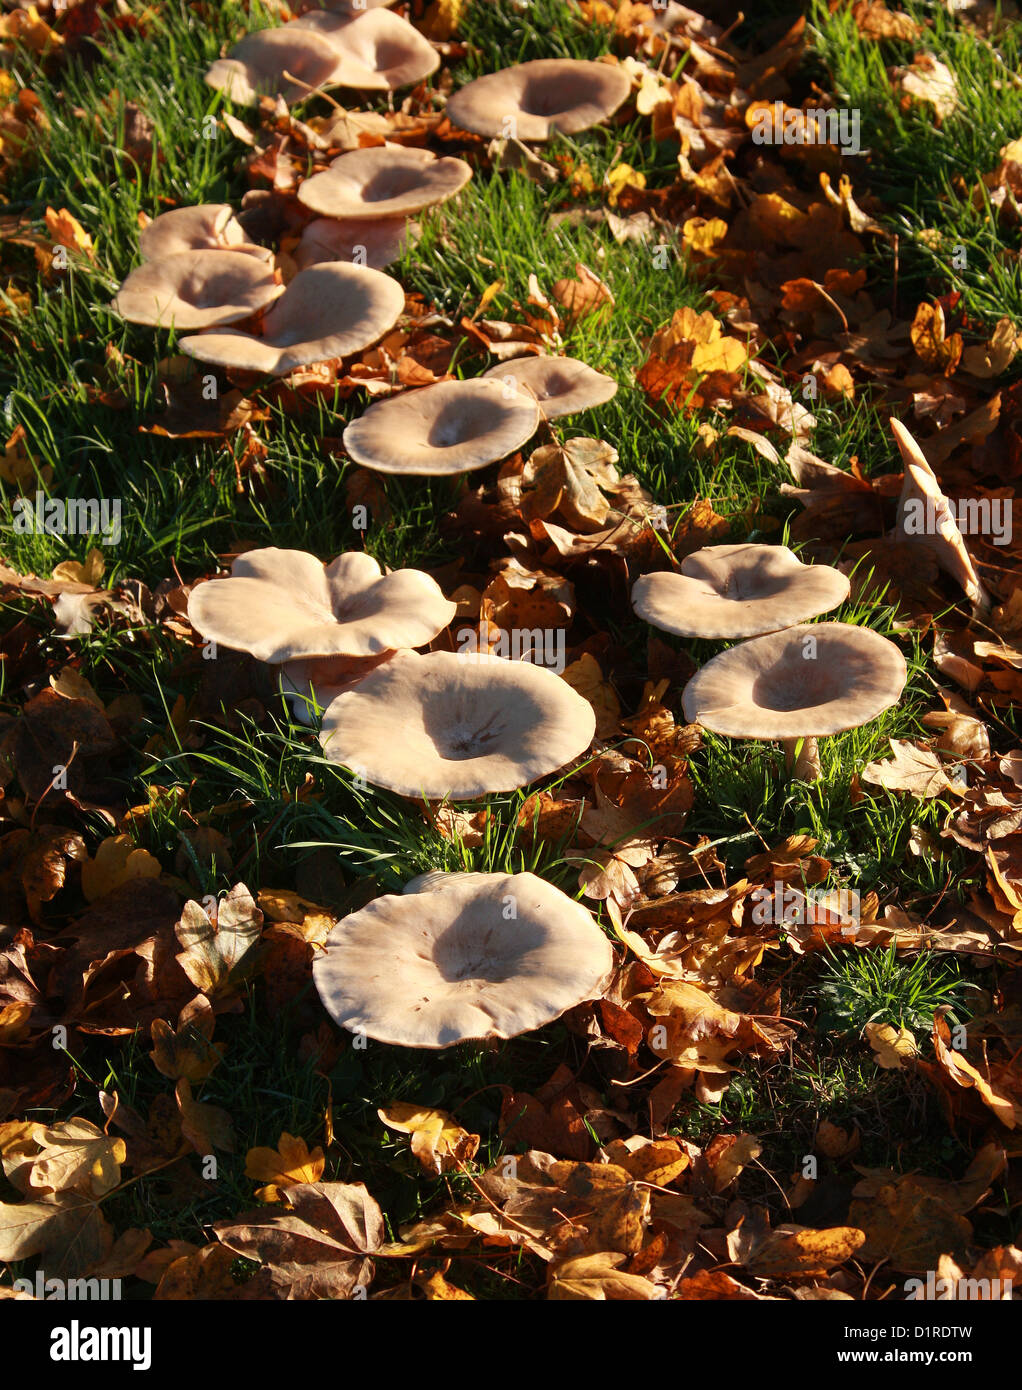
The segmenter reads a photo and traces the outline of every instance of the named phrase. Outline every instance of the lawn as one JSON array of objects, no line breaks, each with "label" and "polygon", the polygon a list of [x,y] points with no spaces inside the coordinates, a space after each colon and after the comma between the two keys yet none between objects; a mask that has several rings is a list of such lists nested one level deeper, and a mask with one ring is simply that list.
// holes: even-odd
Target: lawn
[{"label": "lawn", "polygon": [[[37,1277],[121,1279],[125,1299],[824,1299],[901,1303],[927,1275],[1008,1290],[1021,1265],[1015,1131],[1022,1119],[1018,958],[1022,940],[1022,766],[1014,698],[1022,687],[1022,581],[1013,529],[1022,361],[1022,27],[1011,6],[893,3],[672,7],[607,0],[399,0],[393,9],[435,44],[437,69],[394,92],[336,88],[248,106],[206,83],[205,72],[244,35],[291,21],[284,4],[109,0],[21,8],[5,0],[0,26],[0,317],[3,424],[0,565],[0,1297]],[[331,559],[362,550],[385,570],[422,570],[458,608],[417,649],[453,653],[489,630],[556,636],[559,680],[595,720],[595,739],[511,789],[465,798],[402,795],[331,755],[322,700],[285,701],[274,667],[189,620],[189,598],[242,555],[270,547]],[[397,145],[467,162],[472,175],[456,197],[416,212],[417,232],[385,270],[404,289],[403,313],[365,347],[272,376],[191,357],[189,331],[127,321],[110,302],[142,261],[138,233],[170,209],[229,203],[281,282],[298,275],[302,183],[354,149],[382,146],[381,130]],[[614,972],[514,1035],[417,1048],[379,1039],[323,1006],[320,960],[418,874],[536,875],[582,908]],[[820,628],[828,697],[850,699],[873,648],[901,653],[904,681],[855,725],[819,737],[820,777],[795,776],[777,736],[736,737],[692,715],[686,684],[737,639],[665,630],[640,617],[629,595],[641,575],[672,575],[703,547],[749,543],[839,571],[845,598],[804,618]],[[376,470],[352,459],[346,427],[372,409],[544,353],[574,357],[617,384],[602,405],[549,420],[486,466],[442,477]],[[443,114],[448,98],[481,76],[540,58],[592,61],[628,78],[626,97],[586,129],[536,142],[469,133]],[[890,421],[911,431],[940,496],[984,524],[918,535],[898,520],[908,469]],[[121,521],[115,537],[23,523],[53,499],[106,499]],[[813,109],[854,114],[858,151],[804,139]],[[404,747],[406,724],[395,716],[378,741]],[[405,987],[376,930],[381,971]]]}]

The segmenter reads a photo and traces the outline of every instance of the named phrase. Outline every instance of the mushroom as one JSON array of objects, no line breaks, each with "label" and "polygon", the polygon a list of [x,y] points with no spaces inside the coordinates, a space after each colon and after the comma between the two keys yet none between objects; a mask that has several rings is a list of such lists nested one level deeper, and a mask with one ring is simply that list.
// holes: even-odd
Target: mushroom
[{"label": "mushroom", "polygon": [[492,792],[509,792],[556,771],[588,749],[595,731],[594,707],[553,672],[525,661],[511,661],[488,654],[466,654],[438,651],[422,656],[401,652],[330,703],[323,718],[321,741],[327,758],[360,772],[368,781],[408,797],[436,800],[479,797]]},{"label": "mushroom", "polygon": [[483,377],[496,377],[505,383],[524,387],[536,397],[545,418],[549,420],[572,414],[606,403],[617,393],[617,382],[580,361],[569,357],[540,355],[512,359],[498,364],[483,373]]},{"label": "mushroom", "polygon": [[462,381],[444,381],[379,401],[348,425],[342,434],[345,451],[357,462],[375,471],[420,476],[438,476],[464,473],[503,459],[520,447],[532,436],[539,424],[540,414],[536,399],[523,391],[512,392],[498,380],[479,378]]},{"label": "mushroom", "polygon": [[[891,418],[891,427],[904,464],[904,480],[898,508],[898,531],[903,539],[923,542],[933,553],[939,566],[959,583],[977,613],[988,612],[992,601],[980,580],[949,502],[917,442],[899,419]],[[921,515],[922,525],[916,523]]]},{"label": "mushroom", "polygon": [[743,543],[704,547],[682,560],[679,572],[650,573],[636,580],[631,594],[634,611],[654,627],[688,637],[746,638],[785,629],[834,608],[849,596],[849,579],[839,571],[826,565],[805,565],[786,546]]},{"label": "mushroom", "polygon": [[906,662],[896,645],[866,628],[835,622],[791,627],[738,644],[710,660],[690,680],[682,693],[685,718],[714,732],[732,737],[781,740],[792,775],[811,781],[821,775],[816,738],[854,729],[872,720],[898,700],[906,680]]},{"label": "mushroom", "polygon": [[378,8],[388,7],[394,4],[396,0],[325,0],[323,7],[326,11],[348,17],[353,18],[362,13]]},{"label": "mushroom", "polygon": [[284,288],[267,263],[250,254],[228,250],[184,252],[146,261],[128,275],[111,303],[111,309],[130,322],[165,328],[188,330],[229,324],[251,316],[282,294]]},{"label": "mushroom", "polygon": [[256,105],[262,96],[281,97],[289,104],[307,96],[309,91],[330,83],[339,60],[334,42],[325,35],[292,23],[281,27],[251,32],[232,48],[226,57],[215,61],[205,75],[205,81],[234,102],[243,105]]},{"label": "mushroom", "polygon": [[232,207],[227,204],[201,204],[171,210],[156,217],[139,233],[139,247],[143,260],[160,260],[170,255],[202,250],[225,250],[252,255],[267,261],[273,261],[273,253],[250,238],[235,217]]},{"label": "mushroom", "polygon": [[323,711],[340,693],[352,688],[372,670],[395,655],[392,649],[374,656],[362,658],[344,656],[299,658],[283,663],[279,669],[280,686],[294,718],[301,724],[311,728],[315,722],[314,713]]},{"label": "mushroom", "polygon": [[590,128],[613,114],[628,97],[632,83],[624,68],[613,64],[569,59],[543,59],[518,64],[481,77],[465,85],[447,101],[446,114],[454,127],[491,138],[516,138],[522,141],[545,141],[557,133],[574,134]]},{"label": "mushroom", "polygon": [[292,256],[299,270],[331,261],[346,261],[381,270],[396,260],[417,241],[419,232],[417,224],[402,217],[387,218],[376,221],[358,220],[340,220],[324,217],[315,219],[306,226]]},{"label": "mushroom", "polygon": [[452,620],[456,610],[433,579],[421,571],[405,569],[382,574],[378,563],[362,551],[344,552],[325,567],[313,554],[273,547],[243,553],[234,561],[231,577],[201,583],[189,594],[188,619],[197,631],[227,648],[244,651],[263,662],[281,663],[312,656],[374,657],[397,648],[425,645]]},{"label": "mushroom", "polygon": [[288,29],[300,28],[318,33],[330,42],[335,54],[335,65],[329,79],[329,84],[362,90],[390,91],[418,83],[436,71],[440,64],[440,56],[426,38],[408,22],[382,6],[354,18],[326,12],[311,12],[287,25]]},{"label": "mushroom", "polygon": [[385,145],[350,151],[336,158],[327,170],[303,181],[298,190],[299,201],[321,215],[337,219],[357,220],[405,217],[454,197],[471,178],[471,168],[465,161],[449,156],[438,158],[427,150],[390,145]]},{"label": "mushroom", "polygon": [[372,344],[394,325],[404,308],[404,293],[399,282],[379,271],[343,262],[331,262],[299,271],[263,319],[261,336],[230,329],[183,338],[178,345],[183,353],[214,365],[280,376],[307,364],[347,356]]},{"label": "mushroom", "polygon": [[339,1026],[390,1045],[437,1049],[476,1039],[508,1039],[547,1025],[573,1006],[600,996],[615,962],[611,945],[586,908],[544,880],[528,872],[516,874],[484,873],[431,874],[408,885],[403,893],[382,895],[336,924],[313,965],[313,980],[326,1010]]}]

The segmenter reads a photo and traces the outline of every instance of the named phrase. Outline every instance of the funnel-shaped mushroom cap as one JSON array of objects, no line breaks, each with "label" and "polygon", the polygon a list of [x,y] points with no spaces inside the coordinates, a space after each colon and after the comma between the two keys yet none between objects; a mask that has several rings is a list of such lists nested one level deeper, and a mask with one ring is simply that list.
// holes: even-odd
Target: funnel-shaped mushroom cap
[{"label": "funnel-shaped mushroom cap", "polygon": [[623,104],[631,89],[631,80],[623,68],[604,63],[567,59],[542,59],[523,63],[481,77],[467,84],[450,98],[445,111],[453,126],[490,138],[513,137],[523,141],[545,141],[557,132],[571,134],[583,131],[612,115]]},{"label": "funnel-shaped mushroom cap", "polygon": [[284,287],[275,280],[272,267],[253,255],[234,251],[191,251],[168,256],[156,261],[147,261],[129,274],[110,305],[114,311],[130,322],[164,328],[195,329],[228,324],[247,318],[281,295]]},{"label": "funnel-shaped mushroom cap", "polygon": [[683,696],[685,718],[721,735],[772,740],[790,740],[835,734],[867,723],[898,700],[907,678],[906,663],[898,647],[870,630],[844,623],[824,623],[790,628],[746,641],[709,660],[686,685]]},{"label": "funnel-shaped mushroom cap", "polygon": [[617,382],[576,359],[556,356],[531,356],[516,358],[496,365],[483,373],[484,377],[494,377],[505,383],[517,384],[533,394],[538,401],[543,415],[549,420],[576,413],[606,403],[617,393]]},{"label": "funnel-shaped mushroom cap", "polygon": [[[288,24],[282,27],[257,31],[247,35],[231,49],[227,57],[213,62],[204,78],[210,86],[223,91],[230,100],[241,105],[255,105],[261,96],[282,97],[288,104],[308,95],[308,88],[316,88],[330,82],[338,61],[335,45],[329,38],[308,28]],[[283,76],[288,73],[299,81],[293,82]]]},{"label": "funnel-shaped mushroom cap", "polygon": [[534,397],[523,392],[513,393],[499,381],[479,378],[470,380],[441,382],[378,402],[344,429],[343,440],[346,451],[357,462],[376,471],[421,476],[436,476],[463,473],[502,459],[522,446],[537,429],[541,413]]},{"label": "funnel-shaped mushroom cap", "polygon": [[404,217],[454,197],[471,178],[471,168],[465,161],[451,157],[436,158],[430,151],[391,145],[385,145],[350,151],[336,158],[327,170],[303,181],[297,195],[301,202],[323,216],[352,220]]},{"label": "funnel-shaped mushroom cap", "polygon": [[594,708],[562,679],[544,668],[487,654],[460,655],[434,651],[424,656],[400,653],[330,704],[324,716],[321,739],[327,758],[364,773],[367,780],[408,797],[433,799],[478,797],[488,793],[514,790],[561,768],[588,748],[595,731]]},{"label": "funnel-shaped mushroom cap", "polygon": [[179,208],[159,215],[139,233],[139,249],[144,260],[160,260],[168,256],[191,251],[226,250],[253,255],[267,261],[273,261],[273,252],[253,242],[234,216],[232,206],[225,204],[202,204]]},{"label": "funnel-shaped mushroom cap", "polygon": [[506,1039],[542,1027],[580,1003],[600,996],[613,964],[612,948],[586,908],[531,872],[512,875],[467,873],[429,876],[429,882],[410,892],[381,896],[337,924],[313,967],[313,978],[325,1009],[340,1026],[388,1044],[435,1049],[474,1039]]},{"label": "funnel-shaped mushroom cap", "polygon": [[938,481],[915,439],[899,419],[891,418],[891,427],[904,463],[904,481],[898,509],[898,527],[905,539],[922,539],[934,554],[939,565],[958,582],[977,609],[984,610],[990,607],[991,601],[979,578],[947,497],[943,494]]},{"label": "funnel-shaped mushroom cap", "polygon": [[420,82],[438,69],[440,56],[426,38],[408,22],[381,6],[354,18],[347,18],[343,15],[309,13],[285,27],[289,29],[299,27],[314,30],[329,40],[335,52],[336,60],[330,84],[361,90],[392,90]]},{"label": "funnel-shaped mushroom cap", "polygon": [[229,648],[245,651],[263,662],[280,663],[303,657],[328,655],[368,657],[399,648],[427,644],[453,617],[457,606],[446,599],[436,582],[422,572],[405,568],[382,576],[379,564],[364,552],[345,552],[326,566],[309,553],[272,547],[244,553],[234,561],[231,577],[201,583],[191,593],[188,604],[189,621],[203,636]]},{"label": "funnel-shaped mushroom cap", "polygon": [[361,350],[377,340],[394,325],[404,308],[404,294],[399,282],[375,269],[335,261],[300,271],[263,319],[263,331],[260,337],[234,330],[208,333],[180,340],[180,350],[207,363],[280,376],[306,364],[342,357]]},{"label": "funnel-shaped mushroom cap", "polygon": [[324,217],[315,219],[307,225],[293,254],[299,271],[326,262],[341,261],[364,265],[380,271],[396,260],[418,240],[419,229],[415,223],[401,217],[369,221],[338,220]]},{"label": "funnel-shaped mushroom cap", "polygon": [[680,571],[648,574],[637,579],[631,592],[634,612],[655,627],[685,636],[733,639],[760,635],[792,626],[834,608],[849,596],[849,579],[828,565],[803,565],[789,548],[779,545],[737,544],[706,547],[687,556],[680,565]]},{"label": "funnel-shaped mushroom cap", "polygon": [[314,705],[322,711],[343,691],[353,688],[372,670],[395,655],[395,651],[387,650],[375,656],[362,658],[344,656],[299,658],[282,664],[279,671],[281,689],[288,701],[293,717],[308,728],[314,724]]}]

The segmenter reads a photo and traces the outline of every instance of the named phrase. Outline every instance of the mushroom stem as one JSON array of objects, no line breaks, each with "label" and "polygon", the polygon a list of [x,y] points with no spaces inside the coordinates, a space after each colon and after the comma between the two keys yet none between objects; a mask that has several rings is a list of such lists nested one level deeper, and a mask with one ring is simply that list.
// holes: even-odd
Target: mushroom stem
[{"label": "mushroom stem", "polygon": [[818,780],[822,773],[817,740],[812,736],[805,736],[801,741],[801,749],[795,754],[799,743],[798,739],[781,740],[785,751],[786,765],[792,778],[807,781]]}]

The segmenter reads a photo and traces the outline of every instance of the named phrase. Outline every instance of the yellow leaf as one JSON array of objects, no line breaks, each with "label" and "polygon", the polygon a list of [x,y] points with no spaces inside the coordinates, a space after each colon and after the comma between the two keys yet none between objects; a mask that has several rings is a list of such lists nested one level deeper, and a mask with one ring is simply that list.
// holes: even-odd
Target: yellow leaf
[{"label": "yellow leaf", "polygon": [[259,1147],[250,1149],[246,1155],[245,1176],[284,1187],[304,1183],[314,1183],[319,1181],[325,1168],[325,1158],[322,1148],[317,1147],[310,1152],[304,1139],[282,1132],[277,1148]]},{"label": "yellow leaf", "polygon": [[621,163],[609,170],[605,179],[605,184],[609,191],[609,205],[615,208],[626,189],[631,188],[641,192],[646,186],[646,175],[625,163]]},{"label": "yellow leaf", "polygon": [[68,582],[88,584],[97,587],[105,572],[105,560],[101,551],[93,546],[89,551],[84,565],[70,560],[55,566],[51,578]]},{"label": "yellow leaf", "polygon": [[97,848],[96,855],[82,864],[81,875],[82,889],[87,899],[91,902],[103,897],[130,880],[141,878],[158,878],[161,872],[161,864],[148,851],[135,845],[130,835],[123,834],[104,839]]},{"label": "yellow leaf", "polygon": [[888,1024],[868,1023],[865,1028],[865,1033],[871,1047],[876,1054],[876,1061],[881,1068],[895,1070],[904,1068],[906,1062],[917,1056],[918,1051],[911,1031],[903,1027],[897,1029]]},{"label": "yellow leaf", "polygon": [[468,0],[434,0],[419,26],[426,37],[433,41],[443,42],[452,38],[457,32],[468,6]]},{"label": "yellow leaf", "polygon": [[94,251],[92,238],[72,214],[64,207],[58,211],[48,206],[44,215],[46,227],[52,241],[56,244],[94,259]]},{"label": "yellow leaf", "polygon": [[694,371],[700,373],[719,372],[736,372],[744,365],[748,357],[747,351],[744,345],[733,337],[721,337],[715,342],[697,345],[693,350],[691,366]]},{"label": "yellow leaf", "polygon": [[378,1110],[378,1116],[388,1127],[411,1135],[411,1150],[426,1170],[439,1173],[458,1168],[473,1157],[479,1148],[480,1136],[467,1133],[447,1112],[422,1107],[414,1103],[395,1102]]},{"label": "yellow leaf", "polygon": [[712,254],[714,247],[727,235],[728,225],[723,219],[695,217],[685,220],[682,231],[683,244],[690,254],[707,255]]}]

